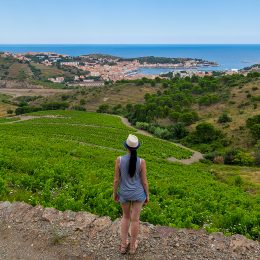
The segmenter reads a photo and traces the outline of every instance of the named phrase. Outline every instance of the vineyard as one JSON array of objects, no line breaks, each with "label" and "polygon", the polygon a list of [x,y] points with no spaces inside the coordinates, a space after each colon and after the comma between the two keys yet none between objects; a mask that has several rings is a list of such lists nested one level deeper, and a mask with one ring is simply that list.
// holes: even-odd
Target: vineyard
[{"label": "vineyard", "polygon": [[[0,200],[19,201],[24,201],[33,205],[40,204],[46,207],[54,207],[60,210],[70,209],[76,211],[84,210],[100,215],[106,215],[114,219],[120,216],[121,212],[120,205],[114,203],[112,197],[114,162],[116,157],[125,153],[123,143],[129,133],[133,133],[136,131],[123,125],[119,117],[110,115],[73,111],[45,111],[29,114],[36,117],[26,121],[5,119],[0,119]],[[227,234],[239,233],[254,239],[259,239],[260,229],[260,199],[258,194],[254,196],[243,191],[241,187],[218,181],[210,171],[210,166],[206,167],[200,163],[189,165],[183,165],[167,161],[167,157],[174,157],[178,159],[189,158],[193,153],[170,142],[134,133],[140,138],[141,146],[138,151],[139,156],[147,160],[148,179],[150,188],[150,203],[142,209],[141,220],[156,224],[167,225],[172,227],[203,228],[209,231],[222,231]]]}]

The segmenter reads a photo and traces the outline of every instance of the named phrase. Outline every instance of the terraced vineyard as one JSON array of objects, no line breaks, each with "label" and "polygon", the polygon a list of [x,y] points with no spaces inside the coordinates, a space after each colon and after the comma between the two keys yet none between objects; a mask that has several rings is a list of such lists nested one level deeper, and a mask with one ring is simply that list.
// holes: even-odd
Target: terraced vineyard
[{"label": "terraced vineyard", "polygon": [[[115,116],[92,113],[69,111],[46,111],[29,114],[36,117],[25,121],[1,119],[0,124],[0,200],[16,200],[28,202],[34,205],[38,204],[59,209],[84,210],[100,215],[107,215],[114,219],[121,214],[120,206],[113,202],[112,195],[114,161],[116,157],[125,153],[122,143],[129,133],[136,131],[122,124],[121,119]],[[191,152],[168,142],[135,133],[140,138],[142,145],[138,151],[140,156],[147,160],[148,178],[150,189],[150,203],[142,209],[141,219],[152,223],[177,227],[205,228],[209,231],[222,231],[226,233],[240,233],[255,239],[259,239],[260,210],[259,206],[260,198],[246,193],[240,187],[219,182],[210,172],[210,167],[206,167],[200,163],[189,165],[181,165],[177,163],[170,163],[166,159],[173,156],[179,159],[191,157]]]}]

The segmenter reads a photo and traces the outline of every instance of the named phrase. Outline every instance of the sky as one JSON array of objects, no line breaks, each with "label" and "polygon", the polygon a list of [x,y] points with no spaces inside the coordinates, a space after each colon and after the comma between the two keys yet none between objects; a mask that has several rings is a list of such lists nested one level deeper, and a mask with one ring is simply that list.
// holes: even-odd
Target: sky
[{"label": "sky", "polygon": [[74,44],[188,44],[249,43],[260,44],[260,0],[0,0],[0,44]]}]

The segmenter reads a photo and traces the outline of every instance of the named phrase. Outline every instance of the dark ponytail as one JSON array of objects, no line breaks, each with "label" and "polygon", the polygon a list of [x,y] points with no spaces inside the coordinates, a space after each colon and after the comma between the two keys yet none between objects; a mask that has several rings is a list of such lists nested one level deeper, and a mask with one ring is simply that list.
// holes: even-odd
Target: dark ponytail
[{"label": "dark ponytail", "polygon": [[136,170],[137,152],[136,150],[131,150],[130,153],[129,168],[128,173],[129,171],[129,173],[132,178],[135,174]]}]

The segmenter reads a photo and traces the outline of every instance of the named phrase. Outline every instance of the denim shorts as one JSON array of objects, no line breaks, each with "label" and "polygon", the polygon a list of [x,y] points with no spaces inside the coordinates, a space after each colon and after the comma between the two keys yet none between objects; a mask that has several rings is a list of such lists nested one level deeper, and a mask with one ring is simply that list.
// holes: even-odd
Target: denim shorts
[{"label": "denim shorts", "polygon": [[123,196],[118,193],[119,198],[119,202],[122,203],[128,203],[136,201],[143,202],[145,202],[146,198],[146,193],[144,192],[142,196],[142,197],[139,198],[135,200],[128,200],[123,197]]}]

